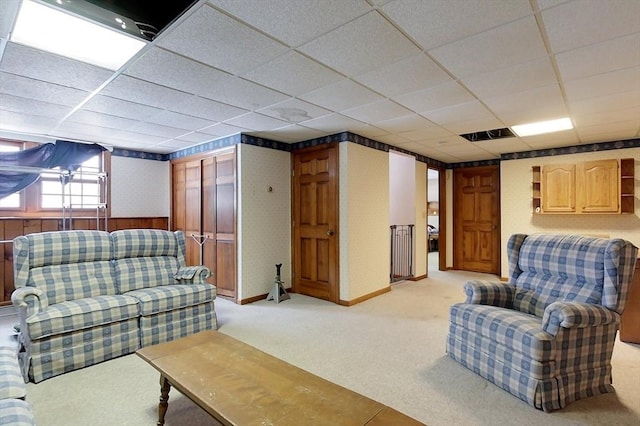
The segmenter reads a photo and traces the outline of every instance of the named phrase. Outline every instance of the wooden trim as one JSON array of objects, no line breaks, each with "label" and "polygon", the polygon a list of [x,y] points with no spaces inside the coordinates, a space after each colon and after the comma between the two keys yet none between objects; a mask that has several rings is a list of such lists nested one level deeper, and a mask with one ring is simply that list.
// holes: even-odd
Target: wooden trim
[{"label": "wooden trim", "polygon": [[419,281],[428,277],[428,275],[427,274],[423,274],[423,275],[415,277],[411,277],[406,280],[410,281]]},{"label": "wooden trim", "polygon": [[344,306],[352,306],[383,294],[391,291],[391,286],[389,286],[373,292],[348,301],[340,299],[338,304]]}]

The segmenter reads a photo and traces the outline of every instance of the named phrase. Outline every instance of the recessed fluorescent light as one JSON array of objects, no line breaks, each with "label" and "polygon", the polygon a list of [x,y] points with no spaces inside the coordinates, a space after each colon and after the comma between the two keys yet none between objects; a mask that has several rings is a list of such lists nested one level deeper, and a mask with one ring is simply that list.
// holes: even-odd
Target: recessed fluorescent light
[{"label": "recessed fluorescent light", "polygon": [[10,41],[19,43],[112,70],[117,70],[147,44],[141,40],[123,34],[94,23],[47,6],[28,0],[22,2]]},{"label": "recessed fluorescent light", "polygon": [[568,130],[573,128],[570,118],[566,117],[564,118],[558,119],[513,126],[510,127],[517,135],[521,137],[555,132],[564,130]]}]

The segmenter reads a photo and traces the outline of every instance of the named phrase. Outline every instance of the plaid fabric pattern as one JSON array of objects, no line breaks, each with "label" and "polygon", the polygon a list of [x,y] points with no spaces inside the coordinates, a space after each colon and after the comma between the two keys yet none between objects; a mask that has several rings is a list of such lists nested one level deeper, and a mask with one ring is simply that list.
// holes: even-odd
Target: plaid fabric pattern
[{"label": "plaid fabric pattern", "polygon": [[197,266],[186,266],[180,267],[178,271],[175,276],[175,279],[179,280],[183,283],[188,282],[204,282],[210,275],[211,277],[211,272],[209,268],[203,265]]},{"label": "plaid fabric pattern", "polygon": [[[1,380],[0,385],[0,399],[17,398],[24,398],[26,394],[26,388],[18,362],[16,350],[6,347],[0,347],[0,376]],[[0,424],[2,424],[1,419]]]},{"label": "plaid fabric pattern", "polygon": [[146,316],[196,305],[212,301],[215,297],[215,287],[207,284],[194,284],[190,285],[168,285],[142,289],[129,292],[125,294],[138,300],[140,315]]},{"label": "plaid fabric pattern", "polygon": [[133,229],[129,230],[121,230],[112,232],[111,237],[113,245],[113,259],[117,260],[126,258],[149,257],[172,257],[177,258],[179,251],[179,242],[174,233],[169,231],[150,229]]},{"label": "plaid fabric pattern", "polygon": [[0,401],[0,425],[23,426],[35,426],[35,420],[31,410],[30,406],[26,401],[18,399],[5,399]]},{"label": "plaid fabric pattern", "polygon": [[473,281],[465,285],[466,303],[455,304],[451,307],[447,352],[454,360],[535,407],[547,411],[559,409],[578,399],[612,391],[610,362],[620,317],[631,280],[638,249],[630,243],[620,239],[609,240],[587,237],[543,234],[531,236],[517,234],[511,236],[508,243],[511,281],[516,287],[512,310],[503,306],[509,298],[504,284]]},{"label": "plaid fabric pattern", "polygon": [[139,330],[135,329],[127,333],[106,338],[83,342],[76,346],[56,351],[52,351],[36,354],[32,354],[29,375],[30,380],[36,383],[49,378],[110,359],[135,352],[139,347]]},{"label": "plaid fabric pattern", "polygon": [[493,282],[482,280],[470,280],[465,283],[464,288],[466,296],[466,303],[489,305],[497,307],[512,308],[516,287],[509,283]]},{"label": "plaid fabric pattern", "polygon": [[114,265],[116,272],[118,291],[123,294],[135,290],[152,287],[168,285],[177,283],[176,279],[174,278],[179,266],[176,258],[170,257],[148,257],[144,258],[127,258],[114,261]]},{"label": "plaid fabric pattern", "polygon": [[144,316],[140,317],[140,330],[141,346],[144,347],[173,340],[207,330],[213,329],[217,329],[217,320],[213,301],[203,304],[161,313],[150,316]]},{"label": "plaid fabric pattern", "polygon": [[544,313],[542,324],[542,329],[546,332],[555,336],[559,331],[561,327],[566,328],[579,328],[603,325],[606,324],[619,324],[620,320],[620,315],[613,311],[598,305],[558,302],[554,302],[548,306]]},{"label": "plaid fabric pattern", "polygon": [[103,295],[116,295],[115,277],[109,260],[82,263],[56,265],[32,268],[30,274],[28,285],[42,289],[46,293],[48,304],[51,305],[72,300]]},{"label": "plaid fabric pattern", "polygon": [[34,340],[44,337],[79,330],[128,319],[138,316],[138,308],[136,298],[120,295],[114,296],[99,296],[92,298],[68,301],[49,306],[46,310],[30,317],[26,321],[30,337]]}]

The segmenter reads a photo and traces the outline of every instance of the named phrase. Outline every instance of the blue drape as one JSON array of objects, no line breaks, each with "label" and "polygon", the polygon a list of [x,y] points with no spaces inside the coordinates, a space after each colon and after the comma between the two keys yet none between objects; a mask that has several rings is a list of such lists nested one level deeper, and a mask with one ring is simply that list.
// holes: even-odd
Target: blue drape
[{"label": "blue drape", "polygon": [[[40,174],[20,171],[9,171],[3,166],[16,167],[32,167],[46,169],[58,167],[62,170],[74,171],[78,169],[83,162],[106,150],[102,146],[95,144],[85,144],[59,140],[54,143],[43,144],[31,149],[13,152],[0,152],[0,163],[3,167],[0,171],[0,199],[19,191],[39,180]],[[67,183],[71,176],[62,176],[62,183]]]}]

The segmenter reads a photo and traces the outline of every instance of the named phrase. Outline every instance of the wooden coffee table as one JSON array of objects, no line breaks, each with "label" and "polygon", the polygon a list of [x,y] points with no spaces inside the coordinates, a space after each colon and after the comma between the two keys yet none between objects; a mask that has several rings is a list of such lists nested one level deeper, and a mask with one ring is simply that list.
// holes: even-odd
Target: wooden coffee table
[{"label": "wooden coffee table", "polygon": [[322,425],[424,425],[419,422],[385,405],[312,374],[224,334],[216,331],[206,331],[185,338],[140,349],[137,354],[160,372],[161,395],[158,410],[159,416],[157,424],[163,426],[171,386],[173,386],[216,419],[226,425],[275,425],[279,426]]}]

